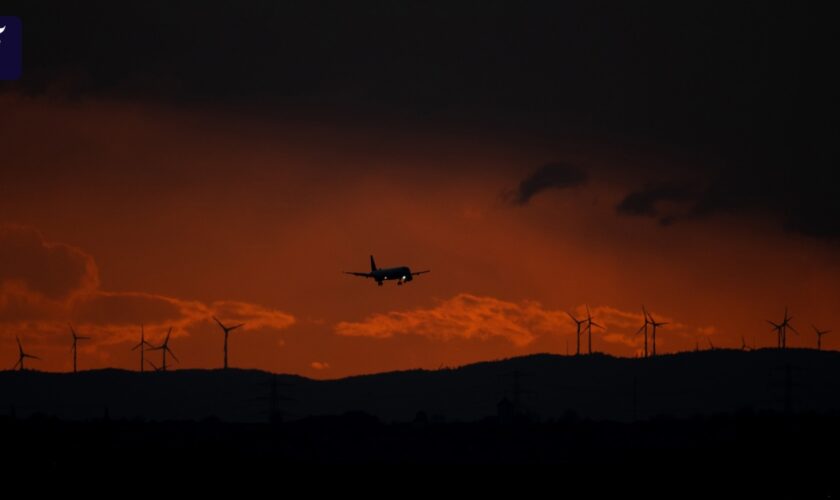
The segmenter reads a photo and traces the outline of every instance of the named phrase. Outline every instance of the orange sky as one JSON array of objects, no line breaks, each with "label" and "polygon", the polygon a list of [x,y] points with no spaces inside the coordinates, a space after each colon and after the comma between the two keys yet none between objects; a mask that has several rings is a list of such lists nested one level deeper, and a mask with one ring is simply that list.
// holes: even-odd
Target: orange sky
[{"label": "orange sky", "polygon": [[[671,324],[658,334],[659,352],[689,349],[708,338],[717,346],[737,347],[743,335],[750,345],[772,346],[776,339],[764,319],[778,320],[788,304],[802,336],[789,335],[794,347],[815,344],[811,323],[826,329],[839,326],[840,262],[835,246],[785,232],[759,218],[724,216],[663,227],[651,219],[617,216],[615,208],[635,177],[656,178],[657,172],[700,161],[649,146],[631,148],[570,135],[553,142],[472,131],[372,127],[291,117],[249,117],[224,111],[173,109],[113,101],[66,101],[5,95],[0,98],[5,117],[0,127],[0,226],[0,368],[16,363],[15,335],[42,361],[32,361],[31,368],[60,371],[71,369],[69,322],[93,340],[81,345],[80,368],[136,368],[139,359],[129,349],[138,340],[141,321],[154,342],[173,326],[171,346],[183,368],[221,366],[222,334],[209,316],[247,323],[230,337],[230,364],[323,378],[396,369],[429,368],[532,353],[574,350],[574,327],[564,311],[583,312],[586,303],[606,330],[593,336],[594,349],[627,357],[641,349],[641,305]],[[586,186],[540,193],[526,206],[512,206],[504,197],[530,171],[558,158],[586,168],[592,179]],[[402,265],[433,270],[404,287],[384,286],[340,273],[345,270],[366,271],[370,252],[381,266]],[[840,335],[827,335],[823,346],[840,348]]]}]

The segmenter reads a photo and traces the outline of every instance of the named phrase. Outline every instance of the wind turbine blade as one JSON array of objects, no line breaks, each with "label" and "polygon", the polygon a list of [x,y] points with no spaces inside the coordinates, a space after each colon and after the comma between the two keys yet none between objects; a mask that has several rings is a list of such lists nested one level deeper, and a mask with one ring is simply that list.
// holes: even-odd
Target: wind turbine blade
[{"label": "wind turbine blade", "polygon": [[799,334],[799,333],[793,326],[788,324],[787,327],[788,328],[789,328],[794,331],[798,336]]},{"label": "wind turbine blade", "polygon": [[223,330],[227,330],[226,326],[216,317],[214,316],[212,316],[212,318]]},{"label": "wind turbine blade", "polygon": [[17,363],[16,362],[12,369],[13,370],[17,369],[21,364],[22,362],[23,361],[19,359]]},{"label": "wind turbine blade", "polygon": [[179,360],[171,350],[167,346],[166,350],[172,357],[176,362],[179,362]]},{"label": "wind turbine blade", "polygon": [[603,329],[605,328],[601,325],[593,321],[588,322],[593,326],[598,327]]},{"label": "wind turbine blade", "polygon": [[567,315],[576,323],[580,323],[579,322],[572,314],[567,311]]},{"label": "wind turbine blade", "polygon": [[133,351],[139,348],[144,344],[141,343],[139,343],[133,347],[132,348],[131,350]]},{"label": "wind turbine blade", "polygon": [[23,357],[28,358],[40,360],[41,358],[38,357],[33,355],[25,354],[24,353]]},{"label": "wind turbine blade", "polygon": [[228,328],[228,330],[229,332],[244,326],[246,324],[244,323],[240,323],[242,324],[235,325],[231,327]]},{"label": "wind turbine blade", "polygon": [[642,332],[647,324],[646,322],[646,324],[639,328],[635,334],[637,335],[638,334]]}]

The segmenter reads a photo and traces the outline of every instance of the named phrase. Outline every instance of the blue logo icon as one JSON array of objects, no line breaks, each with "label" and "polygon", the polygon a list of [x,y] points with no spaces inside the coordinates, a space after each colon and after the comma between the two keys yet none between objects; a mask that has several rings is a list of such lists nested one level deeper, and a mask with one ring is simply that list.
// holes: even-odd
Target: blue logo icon
[{"label": "blue logo icon", "polygon": [[0,16],[0,80],[16,80],[20,78],[22,71],[22,25],[20,19],[15,16]]}]

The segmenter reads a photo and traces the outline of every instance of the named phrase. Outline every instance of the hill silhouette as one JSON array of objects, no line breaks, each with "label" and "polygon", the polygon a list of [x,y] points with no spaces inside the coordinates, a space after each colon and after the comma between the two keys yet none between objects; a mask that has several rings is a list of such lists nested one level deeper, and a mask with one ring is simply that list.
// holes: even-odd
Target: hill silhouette
[{"label": "hill silhouette", "polygon": [[0,411],[14,412],[17,417],[40,415],[72,420],[108,418],[154,420],[193,420],[214,419],[233,422],[265,422],[273,412],[288,420],[360,411],[386,422],[408,422],[420,418],[431,422],[474,421],[493,416],[517,399],[516,384],[522,412],[542,421],[573,417],[597,420],[628,421],[663,416],[678,418],[752,411],[834,413],[840,409],[840,352],[766,349],[754,351],[718,350],[680,353],[645,359],[617,358],[601,354],[575,357],[544,354],[478,363],[452,369],[399,371],[329,380],[314,380],[292,375],[278,375],[256,370],[186,370],[146,373],[109,369],[73,373],[0,372]]}]

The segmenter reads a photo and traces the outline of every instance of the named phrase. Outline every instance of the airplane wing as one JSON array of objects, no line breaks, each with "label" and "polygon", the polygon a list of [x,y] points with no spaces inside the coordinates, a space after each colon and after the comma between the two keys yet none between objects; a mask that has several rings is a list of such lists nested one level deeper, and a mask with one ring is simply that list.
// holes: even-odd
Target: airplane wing
[{"label": "airplane wing", "polygon": [[422,274],[431,272],[429,271],[431,270],[423,270],[425,271],[413,272],[412,271],[411,275],[414,276]]},{"label": "airplane wing", "polygon": [[343,272],[346,274],[363,277],[372,277],[370,273],[356,272]]}]

